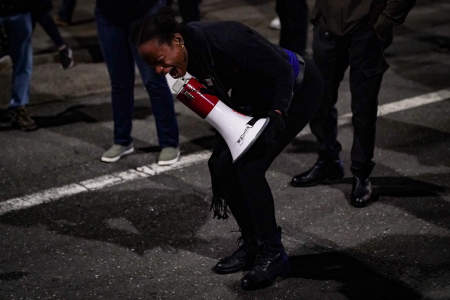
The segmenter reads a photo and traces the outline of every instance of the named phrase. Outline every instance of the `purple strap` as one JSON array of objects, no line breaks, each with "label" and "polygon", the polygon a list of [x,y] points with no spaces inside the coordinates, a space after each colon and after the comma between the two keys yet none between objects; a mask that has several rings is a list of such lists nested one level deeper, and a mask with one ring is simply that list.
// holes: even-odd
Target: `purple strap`
[{"label": "purple strap", "polygon": [[300,65],[297,57],[295,53],[287,49],[282,48],[287,53],[289,58],[289,62],[291,65],[293,70],[294,76],[294,82],[297,77],[300,71]]}]

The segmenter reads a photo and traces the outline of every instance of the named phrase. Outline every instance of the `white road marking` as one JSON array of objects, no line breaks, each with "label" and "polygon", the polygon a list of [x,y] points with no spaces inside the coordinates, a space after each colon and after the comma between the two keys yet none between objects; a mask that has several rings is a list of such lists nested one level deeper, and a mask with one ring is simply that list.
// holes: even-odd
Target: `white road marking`
[{"label": "white road marking", "polygon": [[84,192],[94,191],[135,180],[153,176],[170,171],[186,167],[205,161],[210,156],[211,152],[207,150],[185,156],[181,156],[180,161],[173,166],[160,166],[155,163],[139,167],[135,169],[131,169],[102,176],[59,187],[49,189],[35,193],[11,199],[0,203],[0,216],[11,211],[18,210],[58,200],[62,198],[75,195]]},{"label": "white road marking", "polygon": [[[80,193],[98,190],[138,179],[145,178],[194,165],[207,160],[212,152],[205,150],[185,156],[181,156],[180,161],[174,165],[170,166],[160,166],[156,164],[145,165],[137,168],[115,173],[109,174],[67,185],[50,189],[0,202],[0,215],[16,210],[23,209],[58,200],[62,198],[75,195]],[[381,116],[445,100],[450,98],[450,89],[443,89],[438,91],[382,105],[378,109],[378,116]],[[338,122],[339,126],[351,123],[351,112],[340,116]],[[299,133],[297,137],[308,135],[311,131],[307,128]]]}]

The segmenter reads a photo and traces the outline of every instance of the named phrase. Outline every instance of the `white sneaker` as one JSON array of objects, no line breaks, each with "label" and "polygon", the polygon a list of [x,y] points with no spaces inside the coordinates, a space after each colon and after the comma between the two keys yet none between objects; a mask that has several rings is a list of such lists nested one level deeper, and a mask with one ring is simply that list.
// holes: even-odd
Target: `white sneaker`
[{"label": "white sneaker", "polygon": [[270,21],[269,28],[277,30],[280,30],[281,28],[280,20],[279,17],[274,18],[271,22]]},{"label": "white sneaker", "polygon": [[134,152],[134,147],[132,142],[130,145],[126,146],[115,144],[112,145],[108,150],[104,152],[101,158],[101,161],[110,163],[118,161],[121,157],[130,154]]}]

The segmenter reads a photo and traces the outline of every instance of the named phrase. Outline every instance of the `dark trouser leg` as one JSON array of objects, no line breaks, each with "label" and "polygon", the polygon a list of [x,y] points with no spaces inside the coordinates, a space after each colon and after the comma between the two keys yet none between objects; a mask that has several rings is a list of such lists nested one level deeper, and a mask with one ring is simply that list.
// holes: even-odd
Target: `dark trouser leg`
[{"label": "dark trouser leg", "polygon": [[236,170],[243,194],[248,204],[253,224],[259,244],[254,266],[241,280],[241,286],[245,289],[256,289],[271,285],[277,276],[285,276],[289,271],[289,261],[281,240],[281,229],[277,228],[275,217],[273,198],[265,177],[265,172],[273,160],[307,123],[320,105],[322,83],[318,72],[310,61],[306,61],[305,78],[302,86],[297,86],[291,106],[289,110],[286,128],[282,129],[275,123],[271,122],[264,132],[247,154],[236,162]]},{"label": "dark trouser leg", "polygon": [[178,0],[178,3],[180,14],[184,23],[186,23],[194,21],[199,21],[200,19],[199,2],[201,1],[197,0]]},{"label": "dark trouser leg", "polygon": [[305,51],[307,39],[308,19],[308,8],[305,0],[276,0],[276,10],[280,20],[281,27],[279,45],[284,48],[291,50],[303,55]]},{"label": "dark trouser leg", "polygon": [[132,141],[131,134],[134,103],[134,94],[135,64],[128,39],[128,29],[125,27],[120,27],[110,23],[105,17],[97,12],[96,17],[99,41],[109,74],[111,83],[111,96],[114,124],[114,144],[129,145]]},{"label": "dark trouser leg", "polygon": [[387,68],[387,64],[384,58],[384,52],[383,43],[376,36],[372,29],[367,25],[362,25],[359,29],[352,34],[350,50],[350,86],[352,97],[352,106],[354,134],[351,153],[352,165],[352,171],[356,176],[363,177],[368,177],[374,165],[372,161],[374,151],[378,98],[378,94],[380,89],[383,73]]},{"label": "dark trouser leg", "polygon": [[282,131],[274,127],[271,121],[260,137],[246,154],[234,164],[236,175],[238,179],[241,190],[243,200],[247,203],[252,226],[258,238],[263,240],[277,233],[277,225],[274,210],[274,200],[269,186],[265,177],[265,173],[275,158],[306,125],[320,106],[320,102],[322,98],[323,84],[319,72],[312,61],[308,60],[306,62],[304,82],[301,86],[297,86],[294,95],[291,106],[288,112],[288,118],[286,121],[286,128]]},{"label": "dark trouser leg", "polygon": [[59,31],[59,30],[49,12],[46,12],[38,17],[37,21],[42,27],[47,34],[52,40],[57,48],[59,48],[65,44],[65,43]]},{"label": "dark trouser leg", "polygon": [[59,11],[58,14],[61,19],[69,23],[71,23],[74,10],[75,10],[76,2],[76,0],[62,0],[62,3]]},{"label": "dark trouser leg", "polygon": [[324,82],[319,70],[313,60],[305,59],[305,72],[303,81],[301,85],[295,88],[293,98],[286,122],[286,133],[283,137],[280,143],[281,148],[279,152],[286,147],[307,124],[315,116],[322,104],[324,93]]},{"label": "dark trouser leg", "polygon": [[343,78],[346,69],[348,65],[348,58],[346,40],[345,38],[338,38],[331,35],[331,33],[321,31],[318,27],[314,27],[314,34],[313,44],[314,54],[314,59],[316,64],[320,71],[325,83],[325,92],[321,107],[310,123],[311,131],[316,137],[320,145],[319,152],[319,158],[325,160],[335,160],[339,158],[339,153],[341,150],[341,146],[337,139],[337,112],[335,105],[337,101],[339,85]]}]

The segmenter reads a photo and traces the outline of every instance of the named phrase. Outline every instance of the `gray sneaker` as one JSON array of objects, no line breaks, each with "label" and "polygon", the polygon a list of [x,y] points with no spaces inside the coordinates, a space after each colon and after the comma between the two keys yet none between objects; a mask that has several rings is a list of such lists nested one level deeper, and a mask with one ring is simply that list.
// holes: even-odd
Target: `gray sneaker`
[{"label": "gray sneaker", "polygon": [[134,146],[132,142],[130,145],[126,146],[115,144],[112,145],[108,150],[104,152],[101,158],[101,161],[106,162],[114,162],[118,161],[121,157],[132,153],[134,152]]},{"label": "gray sneaker", "polygon": [[161,151],[158,158],[158,165],[164,166],[171,165],[175,163],[179,160],[180,155],[180,151],[179,148],[171,147],[163,147]]}]

